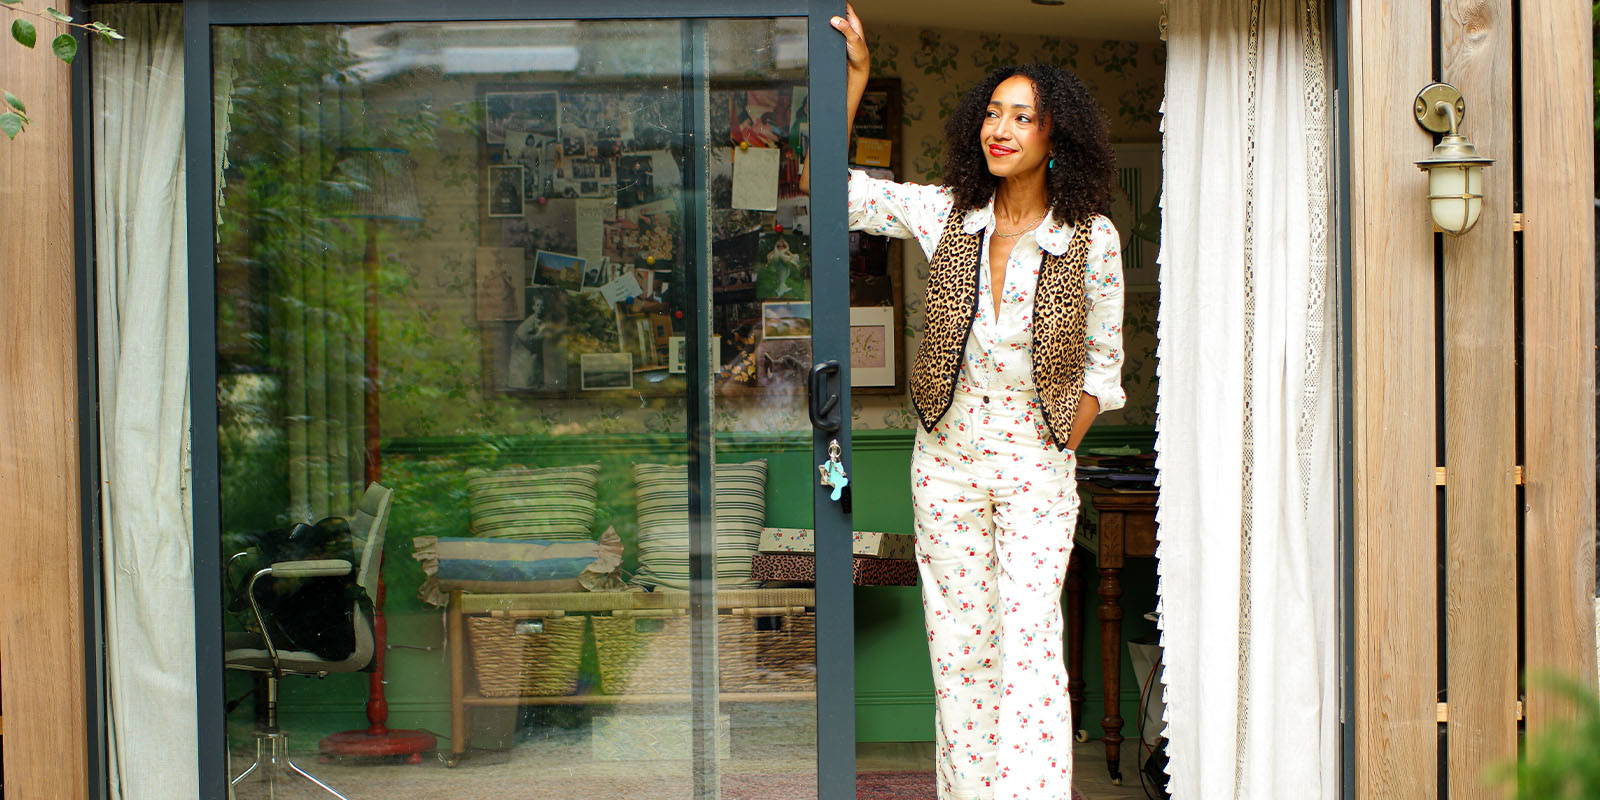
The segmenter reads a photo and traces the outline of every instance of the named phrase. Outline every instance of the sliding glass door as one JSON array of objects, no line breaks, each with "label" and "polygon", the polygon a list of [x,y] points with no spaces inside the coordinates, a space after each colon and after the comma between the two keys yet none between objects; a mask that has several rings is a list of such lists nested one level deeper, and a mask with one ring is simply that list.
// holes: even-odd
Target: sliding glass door
[{"label": "sliding glass door", "polygon": [[[848,280],[845,255],[842,43],[825,22],[842,3],[768,3],[757,12],[725,2],[471,3],[188,2],[187,81],[201,797],[537,797],[548,798],[848,797],[854,795],[849,493],[819,484],[819,474],[849,473]],[[755,557],[774,527],[814,557],[775,564]],[[815,175],[808,195],[798,181],[808,153]]]}]

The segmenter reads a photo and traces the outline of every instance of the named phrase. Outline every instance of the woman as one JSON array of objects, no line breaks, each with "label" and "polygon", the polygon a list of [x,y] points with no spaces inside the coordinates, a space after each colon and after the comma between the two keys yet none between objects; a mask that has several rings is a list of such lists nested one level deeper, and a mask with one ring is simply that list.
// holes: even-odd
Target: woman
[{"label": "woman", "polygon": [[[969,91],[947,123],[945,186],[925,186],[874,179],[853,169],[849,183],[849,227],[880,235],[915,239],[930,259],[924,331],[911,374],[912,398],[920,420],[911,466],[917,552],[935,688],[939,798],[992,800],[1064,800],[1071,796],[1072,724],[1062,652],[1061,594],[1078,510],[1075,449],[1099,412],[1120,408],[1122,287],[1119,237],[1107,217],[1115,174],[1103,116],[1078,78],[1051,65],[1004,67]],[[851,8],[832,23],[847,39],[849,116],[852,120],[868,79],[869,56],[860,21]]]}]

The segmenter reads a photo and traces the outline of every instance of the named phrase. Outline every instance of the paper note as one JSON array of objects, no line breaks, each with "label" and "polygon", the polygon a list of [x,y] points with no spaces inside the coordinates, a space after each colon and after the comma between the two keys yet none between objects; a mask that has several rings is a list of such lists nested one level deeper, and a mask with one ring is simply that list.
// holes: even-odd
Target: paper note
[{"label": "paper note", "polygon": [[859,137],[857,141],[855,156],[852,163],[869,166],[889,167],[892,149],[892,140],[863,137]]},{"label": "paper note", "polygon": [[644,291],[636,277],[634,271],[629,271],[599,287],[599,291],[609,302],[616,303],[625,302],[629,299],[643,295]]},{"label": "paper note", "polygon": [[615,198],[581,198],[576,201],[576,255],[582,258],[597,261],[604,255],[605,221],[615,216]]},{"label": "paper note", "polygon": [[780,156],[780,149],[751,147],[747,149],[740,149],[735,152],[732,195],[732,208],[774,212],[777,202]]}]

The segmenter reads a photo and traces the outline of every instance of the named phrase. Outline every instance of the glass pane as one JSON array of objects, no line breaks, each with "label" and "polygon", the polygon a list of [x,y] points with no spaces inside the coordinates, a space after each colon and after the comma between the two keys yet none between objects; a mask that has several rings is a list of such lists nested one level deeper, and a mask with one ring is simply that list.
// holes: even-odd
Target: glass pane
[{"label": "glass pane", "polygon": [[[808,226],[794,186],[804,119],[805,40],[801,21],[651,21],[218,27],[213,38],[218,164],[217,298],[223,557],[232,558],[226,583],[229,775],[264,761],[237,786],[238,798],[315,796],[311,782],[285,774],[273,790],[273,753],[285,754],[349,797],[509,797],[684,798],[747,786],[792,797],[815,796],[815,594],[806,583],[766,587],[751,573],[763,526],[809,528],[809,449],[799,376],[808,364]],[[695,430],[715,433],[715,580],[691,588],[690,454]],[[715,650],[694,654],[691,597],[715,600]],[[695,348],[696,308],[715,308],[716,347]],[[716,676],[723,690],[705,709],[689,691],[696,676]],[[694,407],[714,391],[715,418],[695,428]],[[735,135],[753,145],[730,157]],[[702,349],[716,361],[690,369]]]}]

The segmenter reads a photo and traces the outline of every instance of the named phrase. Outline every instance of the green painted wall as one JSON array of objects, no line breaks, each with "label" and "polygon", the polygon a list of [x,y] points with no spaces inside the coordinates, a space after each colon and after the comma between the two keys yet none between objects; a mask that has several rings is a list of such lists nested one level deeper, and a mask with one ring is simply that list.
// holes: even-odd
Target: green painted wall
[{"label": "green painted wall", "polygon": [[[655,454],[684,452],[682,437],[578,436],[565,439],[534,438],[397,440],[385,443],[385,479],[397,492],[386,547],[390,643],[431,649],[396,648],[388,654],[390,725],[448,732],[448,672],[441,613],[416,599],[423,573],[411,556],[411,539],[419,535],[463,535],[467,526],[465,468],[470,465],[602,463],[602,497],[598,526],[615,525],[628,545],[624,567],[635,565],[630,466]],[[856,678],[858,739],[862,741],[923,741],[933,739],[931,679],[917,587],[858,587],[856,595]],[[911,531],[908,468],[911,431],[857,431],[852,466],[857,530]],[[770,460],[768,523],[777,526],[810,527],[809,490],[780,488],[808,486],[815,474],[805,438],[794,434],[719,436],[719,461]],[[302,738],[364,725],[365,676],[341,675],[320,679],[286,679],[282,692],[282,721]],[[1132,561],[1124,575],[1125,638],[1154,636],[1153,626],[1141,616],[1155,605],[1154,561]],[[1094,585],[1091,577],[1084,607],[1086,710],[1091,735],[1099,736],[1103,712]],[[1138,687],[1124,652],[1122,705],[1126,737],[1136,736]],[[1109,427],[1095,430],[1084,446],[1150,442],[1149,429]],[[229,675],[231,696],[248,690],[247,677]],[[247,705],[234,715],[241,725],[249,719]]]}]

